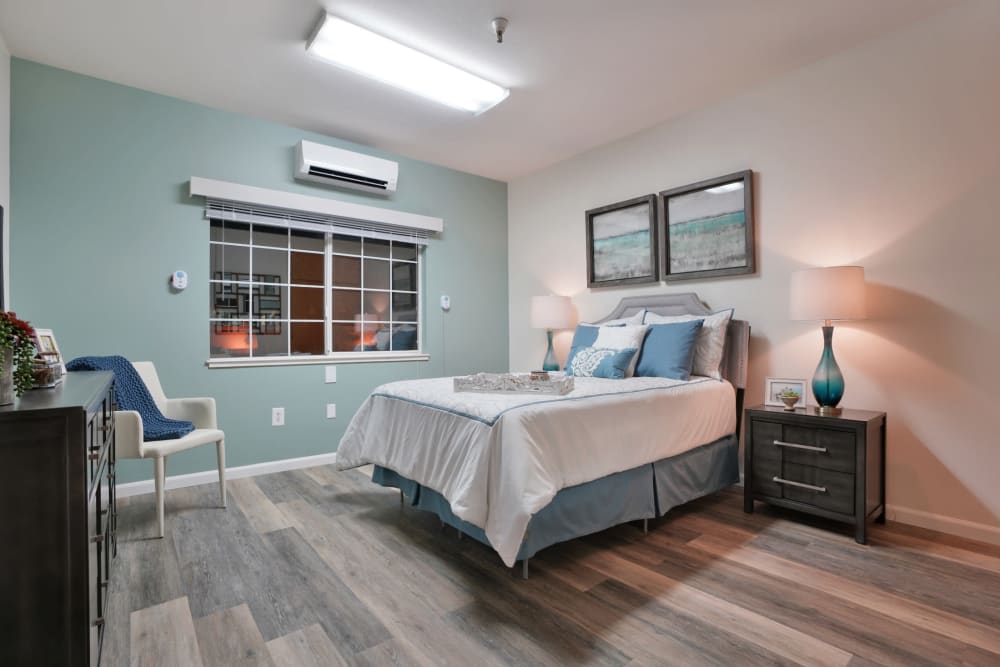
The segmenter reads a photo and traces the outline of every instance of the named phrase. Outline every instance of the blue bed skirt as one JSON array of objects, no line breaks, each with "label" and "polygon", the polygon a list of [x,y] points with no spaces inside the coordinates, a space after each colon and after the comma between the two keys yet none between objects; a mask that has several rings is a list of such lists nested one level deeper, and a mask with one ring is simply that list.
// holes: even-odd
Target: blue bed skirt
[{"label": "blue bed skirt", "polygon": [[[725,488],[739,481],[738,440],[734,434],[677,455],[559,491],[550,503],[532,517],[517,556],[518,561],[529,558],[547,546],[604,530],[622,523],[661,516],[674,507]],[[381,485],[400,489],[412,507],[437,514],[442,521],[485,544],[490,544],[482,529],[455,516],[447,500],[439,493],[384,467],[375,466],[372,481]]]}]

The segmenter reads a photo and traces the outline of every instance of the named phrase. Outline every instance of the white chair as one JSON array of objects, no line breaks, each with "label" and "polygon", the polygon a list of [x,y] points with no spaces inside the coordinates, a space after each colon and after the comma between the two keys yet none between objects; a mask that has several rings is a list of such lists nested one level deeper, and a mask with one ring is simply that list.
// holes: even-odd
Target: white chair
[{"label": "white chair", "polygon": [[156,501],[159,537],[164,537],[164,487],[166,460],[169,455],[195,447],[215,443],[217,450],[218,469],[222,508],[226,506],[224,431],[217,429],[216,407],[214,398],[188,398],[168,399],[163,393],[153,362],[132,362],[145,384],[158,408],[168,418],[191,421],[195,427],[194,431],[178,439],[145,442],[143,436],[143,426],[141,417],[137,411],[116,411],[116,459],[154,459]]}]

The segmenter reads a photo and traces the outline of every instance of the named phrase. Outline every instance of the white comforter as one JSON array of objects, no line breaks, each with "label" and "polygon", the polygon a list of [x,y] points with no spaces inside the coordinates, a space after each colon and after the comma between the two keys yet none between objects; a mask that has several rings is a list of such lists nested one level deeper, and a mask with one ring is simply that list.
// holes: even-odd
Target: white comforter
[{"label": "white comforter", "polygon": [[452,377],[395,382],[378,387],[355,414],[336,452],[340,470],[370,464],[384,466],[444,495],[456,516],[483,529],[505,564],[512,567],[531,516],[547,505],[559,490],[665,458],[735,432],[735,396],[730,383],[697,377],[688,382],[647,377],[622,380],[577,377],[574,391],[562,397],[523,394],[454,392]]}]

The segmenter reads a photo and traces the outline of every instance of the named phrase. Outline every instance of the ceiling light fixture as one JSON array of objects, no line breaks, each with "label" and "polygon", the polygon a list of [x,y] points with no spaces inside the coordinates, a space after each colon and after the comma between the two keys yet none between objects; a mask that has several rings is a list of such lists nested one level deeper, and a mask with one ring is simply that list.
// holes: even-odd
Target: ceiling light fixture
[{"label": "ceiling light fixture", "polygon": [[326,13],[306,47],[307,52],[323,60],[452,107],[479,114],[495,106],[509,95],[509,90],[458,68]]}]

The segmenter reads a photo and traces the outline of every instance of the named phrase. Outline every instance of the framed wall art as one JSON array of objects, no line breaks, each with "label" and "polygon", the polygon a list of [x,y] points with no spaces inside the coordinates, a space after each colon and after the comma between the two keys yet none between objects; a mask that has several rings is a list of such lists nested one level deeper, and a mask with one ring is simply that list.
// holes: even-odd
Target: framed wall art
[{"label": "framed wall art", "polygon": [[658,282],[658,257],[656,195],[648,195],[586,211],[587,260],[588,284],[590,288],[653,282]]},{"label": "framed wall art", "polygon": [[755,261],[752,171],[748,170],[660,192],[659,196],[664,218],[663,252],[664,260],[664,281],[674,281],[751,274],[755,272]]}]

